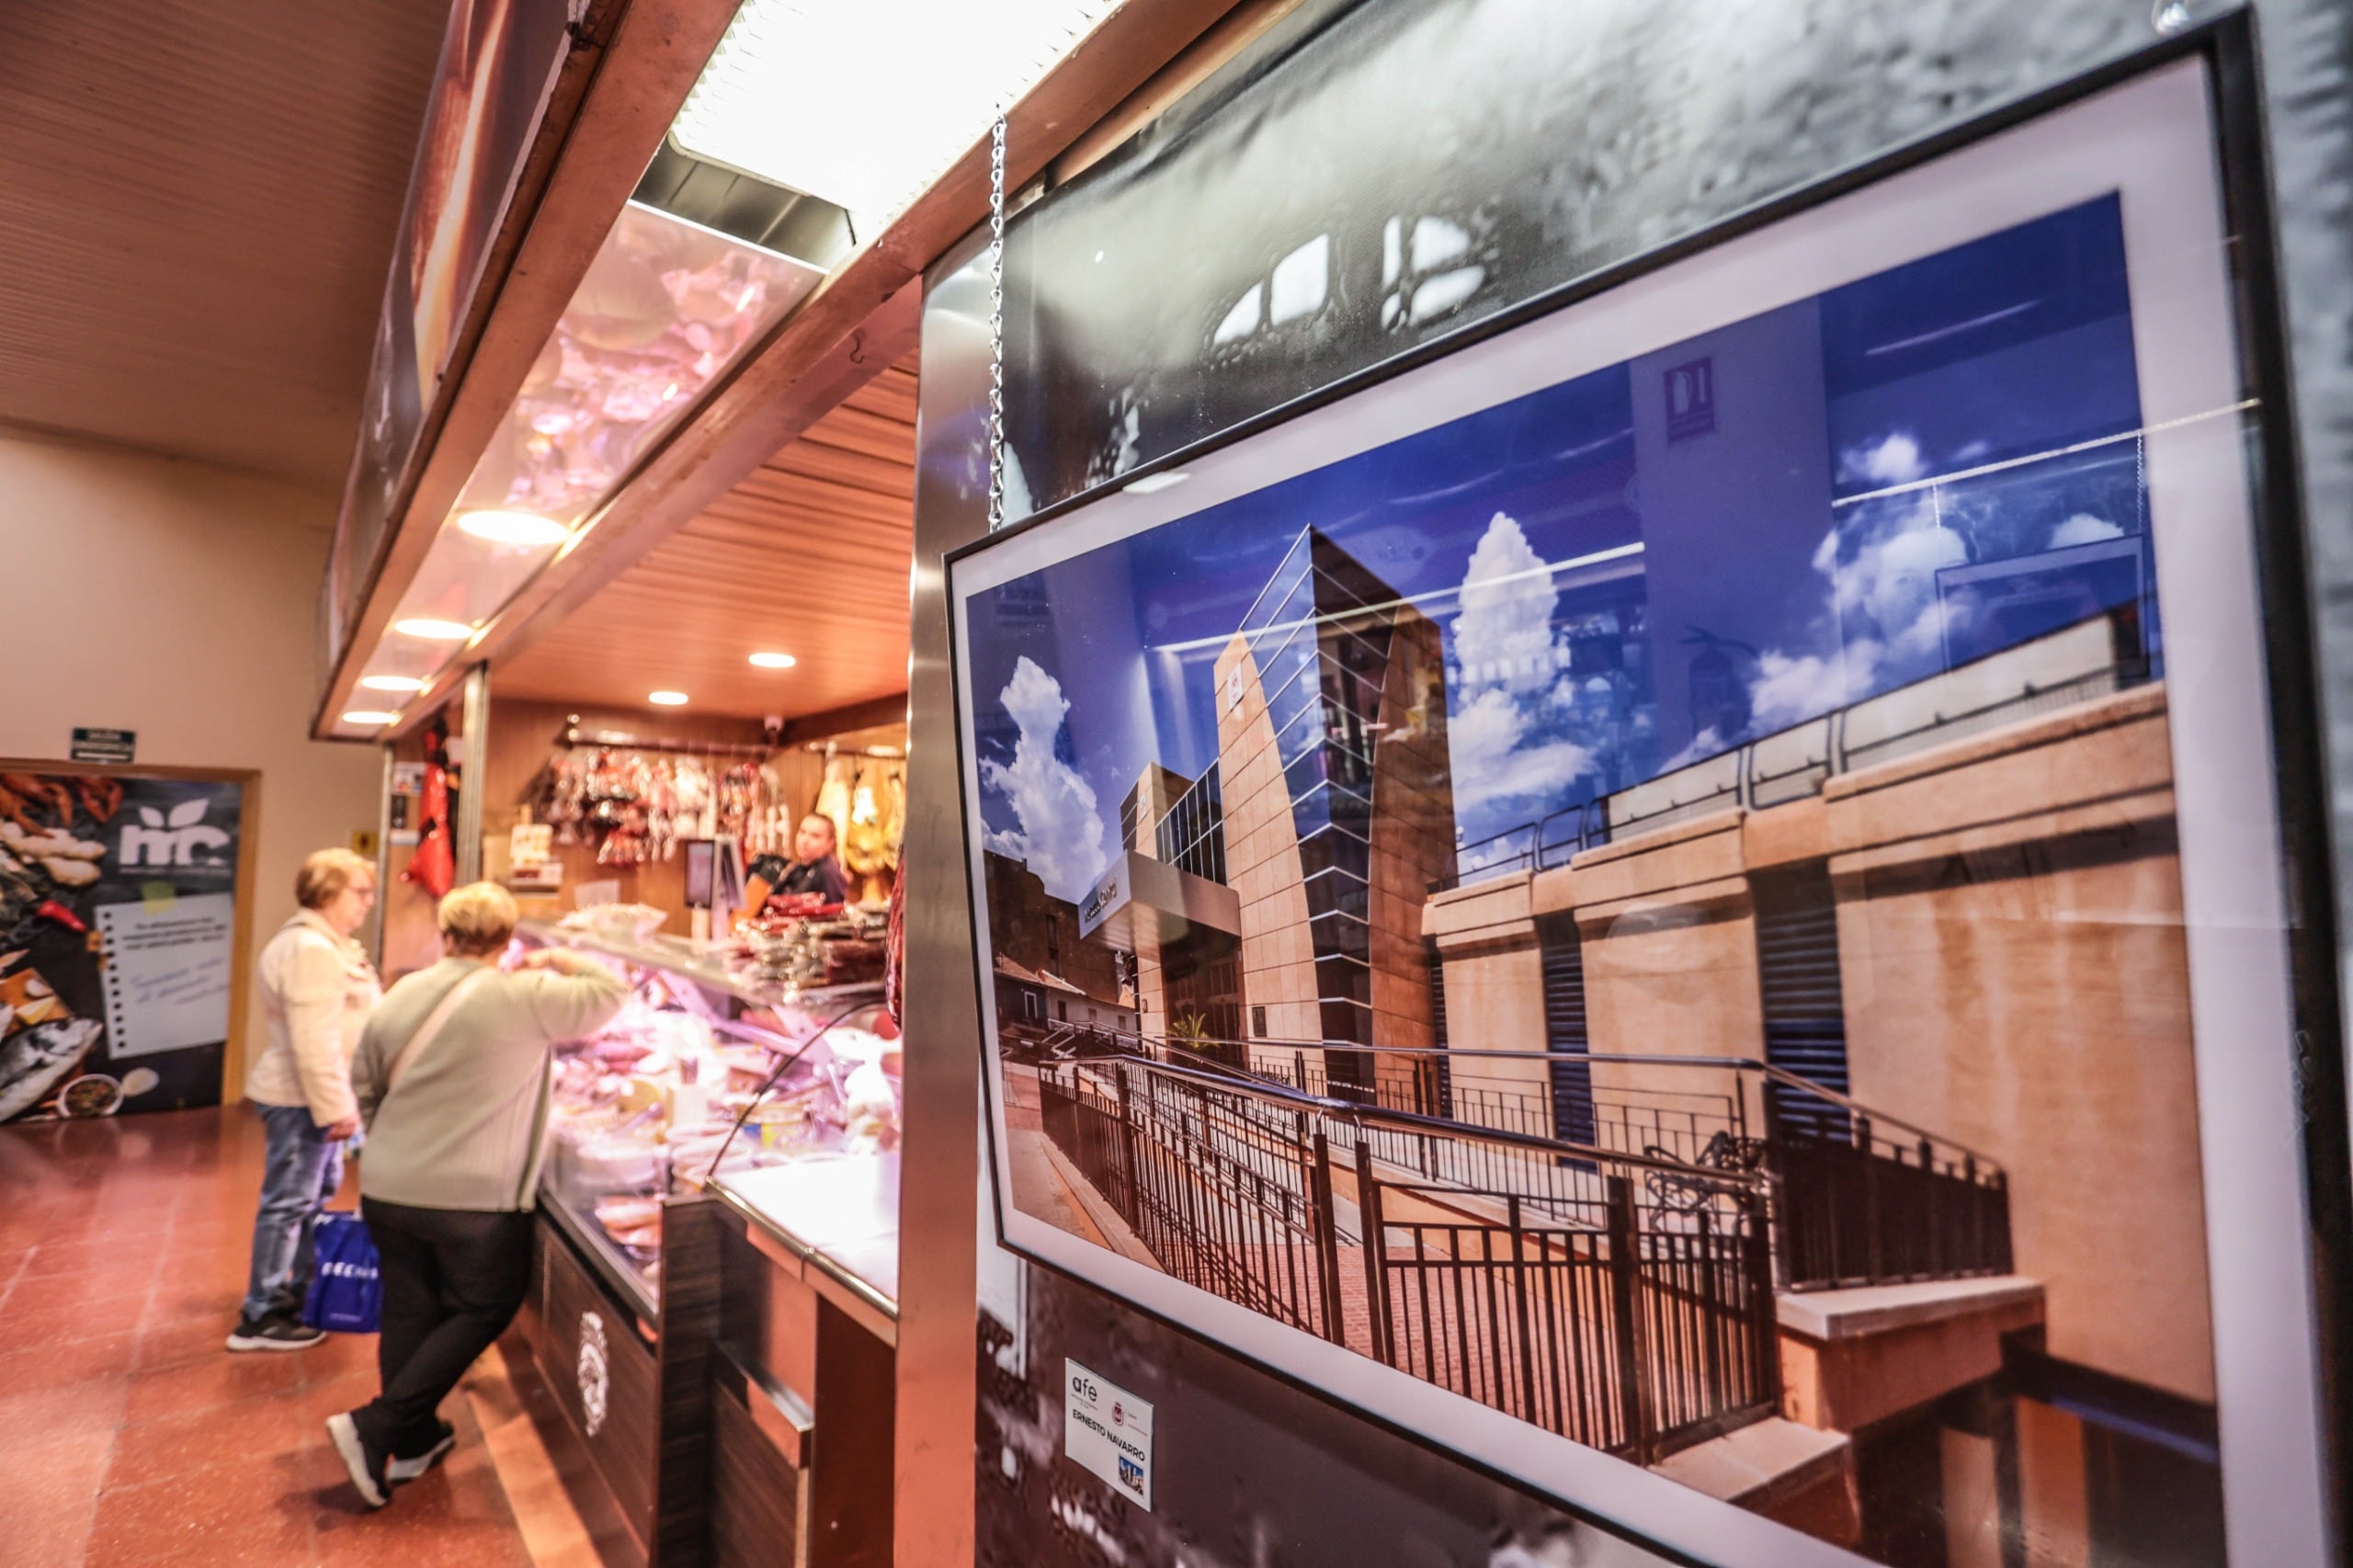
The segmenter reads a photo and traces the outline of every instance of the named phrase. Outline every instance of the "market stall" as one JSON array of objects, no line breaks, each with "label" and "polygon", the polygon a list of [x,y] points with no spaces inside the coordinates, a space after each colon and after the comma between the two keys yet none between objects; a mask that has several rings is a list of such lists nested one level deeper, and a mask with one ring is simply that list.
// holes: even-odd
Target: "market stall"
[{"label": "market stall", "polygon": [[767,917],[719,942],[662,936],[660,910],[620,904],[526,924],[525,946],[561,945],[598,956],[632,983],[631,999],[611,1025],[558,1052],[550,1154],[541,1184],[535,1291],[512,1337],[543,1404],[560,1412],[567,1484],[609,1561],[657,1562],[748,1558],[846,1564],[887,1561],[889,1519],[870,1483],[890,1467],[897,1267],[898,1040],[882,1004],[881,915],[851,906]]}]

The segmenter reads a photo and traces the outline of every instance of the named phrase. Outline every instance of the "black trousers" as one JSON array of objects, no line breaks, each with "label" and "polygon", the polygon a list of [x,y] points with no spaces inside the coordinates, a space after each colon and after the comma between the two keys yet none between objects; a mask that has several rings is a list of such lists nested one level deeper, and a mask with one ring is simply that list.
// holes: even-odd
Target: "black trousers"
[{"label": "black trousers", "polygon": [[381,1392],[352,1416],[369,1446],[400,1458],[422,1453],[435,1441],[437,1409],[475,1359],[503,1334],[529,1293],[533,1248],[533,1220],[530,1213],[424,1209],[363,1198],[362,1212],[379,1254],[382,1292],[379,1363]]}]

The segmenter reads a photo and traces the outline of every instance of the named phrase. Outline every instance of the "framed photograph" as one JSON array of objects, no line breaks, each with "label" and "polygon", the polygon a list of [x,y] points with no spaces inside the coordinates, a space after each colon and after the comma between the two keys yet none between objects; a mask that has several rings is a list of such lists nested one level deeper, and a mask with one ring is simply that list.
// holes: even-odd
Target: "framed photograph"
[{"label": "framed photograph", "polygon": [[2222,24],[1491,324],[956,553],[948,575],[995,1188],[1004,1244],[1683,1559],[1710,1563],[2317,1563],[2329,1551],[2313,1205],[2336,1203],[2341,1107],[2299,1099],[2342,1081],[2303,603],[2245,21]]}]

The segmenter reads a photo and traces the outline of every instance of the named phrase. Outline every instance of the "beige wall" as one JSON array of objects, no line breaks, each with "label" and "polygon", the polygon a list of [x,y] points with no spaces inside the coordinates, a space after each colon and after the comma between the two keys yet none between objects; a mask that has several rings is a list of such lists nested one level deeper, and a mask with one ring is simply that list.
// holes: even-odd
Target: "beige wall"
[{"label": "beige wall", "polygon": [[[1540,912],[1573,908],[1581,937],[1590,1050],[1593,1053],[1763,1058],[1763,1027],[1755,925],[1745,872],[1741,813],[1727,811],[1578,855],[1569,868],[1539,877],[1534,899]],[[1733,1071],[1649,1069],[1600,1062],[1591,1070],[1596,1093],[1631,1107],[1723,1118],[1755,1087]]]},{"label": "beige wall", "polygon": [[[317,688],[316,605],[336,497],[275,480],[92,445],[0,432],[0,577],[10,588],[10,675],[0,682],[0,757],[64,760],[76,725],[134,729],[141,765],[258,770],[261,776],[251,942],[257,946],[292,912],[291,880],[303,854],[375,827],[382,764],[375,746],[313,743],[307,730]],[[238,1044],[232,1041],[229,1095],[241,1088]],[[247,1009],[245,1043],[259,1040],[259,1009]]]},{"label": "beige wall", "polygon": [[1523,871],[1489,879],[1434,895],[1427,908],[1424,929],[1438,948],[1446,1003],[1449,1050],[1526,1053],[1524,1061],[1506,1056],[1465,1058],[1454,1067],[1459,1115],[1470,1120],[1483,1120],[1476,1090],[1505,1096],[1527,1096],[1550,1106],[1550,1080],[1540,949],[1530,908],[1529,874]]},{"label": "beige wall", "polygon": [[[1374,1043],[1384,1048],[1426,1051],[1436,1044],[1423,928],[1423,908],[1430,885],[1451,867],[1453,819],[1440,633],[1437,625],[1410,608],[1396,612],[1375,734],[1368,893],[1369,939]],[[1389,1070],[1411,1074],[1418,1066],[1413,1058],[1389,1058]]]},{"label": "beige wall", "polygon": [[[1301,880],[1297,831],[1257,667],[1243,636],[1235,635],[1215,663],[1213,689],[1220,695],[1219,747],[1228,879],[1240,902],[1244,1005],[1266,1009],[1267,1039],[1282,1042],[1323,1039],[1306,896]],[[1237,667],[1243,673],[1239,701],[1226,704],[1229,678]]]},{"label": "beige wall", "polygon": [[[1992,1155],[2008,1175],[2017,1270],[2044,1284],[2051,1354],[2204,1402],[2214,1398],[2199,1135],[2164,688],[2148,686],[1833,778],[1819,799],[1754,812],[1721,812],[1579,855],[1568,868],[1494,879],[1434,897],[1425,919],[1444,957],[1451,1045],[1541,1051],[1544,1028],[1538,953],[1516,936],[1528,915],[1572,911],[1581,932],[1590,1048],[1594,1052],[1761,1057],[1763,1032],[1750,871],[1826,855],[1836,893],[1852,1097],[1864,1107]],[[1610,1102],[1673,1106],[1657,1085],[1726,1096],[1738,1093],[1733,1074],[1595,1064],[1594,1087]],[[1751,1127],[1763,1126],[1754,1080],[1745,1089]]]},{"label": "beige wall", "polygon": [[2172,836],[2169,751],[2161,688],[2151,687],[1835,781],[1827,795],[1853,1096],[1859,1102],[1993,1154],[2008,1173],[2017,1269],[2045,1283],[2051,1354],[2200,1400],[2213,1399],[2202,1195],[2180,885]]}]

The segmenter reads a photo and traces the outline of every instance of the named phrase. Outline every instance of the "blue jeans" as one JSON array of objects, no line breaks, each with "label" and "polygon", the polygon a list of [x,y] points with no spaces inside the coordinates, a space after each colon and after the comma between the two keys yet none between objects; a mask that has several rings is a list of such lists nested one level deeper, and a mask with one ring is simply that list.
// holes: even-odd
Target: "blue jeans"
[{"label": "blue jeans", "polygon": [[290,1321],[298,1318],[314,1272],[313,1229],[316,1219],[342,1185],[344,1142],[326,1138],[306,1107],[255,1104],[267,1130],[265,1173],[253,1238],[248,1288],[242,1308],[244,1320],[255,1323],[273,1313]]}]

